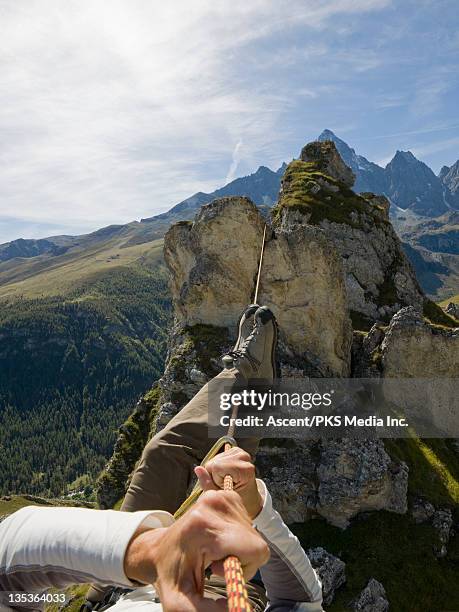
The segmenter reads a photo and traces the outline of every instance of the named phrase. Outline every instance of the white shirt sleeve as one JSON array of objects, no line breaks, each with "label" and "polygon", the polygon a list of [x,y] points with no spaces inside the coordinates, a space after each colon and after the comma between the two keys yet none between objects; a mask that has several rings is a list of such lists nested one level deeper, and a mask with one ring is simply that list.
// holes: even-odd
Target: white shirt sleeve
[{"label": "white shirt sleeve", "polygon": [[161,511],[145,511],[130,513],[108,510],[104,511],[78,508],[40,508],[30,506],[17,511],[0,524],[0,590],[31,592],[42,591],[52,586],[60,588],[73,583],[95,582],[126,587],[135,586],[124,573],[124,557],[129,542],[140,525],[150,528],[167,527],[173,523],[173,518],[169,513]]},{"label": "white shirt sleeve", "polygon": [[257,485],[264,501],[263,508],[254,520],[253,525],[265,539],[270,547],[271,557],[267,564],[259,569],[265,586],[268,598],[271,604],[283,601],[308,602],[316,604],[316,606],[308,606],[307,610],[321,610],[322,594],[322,585],[298,539],[289,529],[273,506],[271,497],[263,481],[257,479]]}]

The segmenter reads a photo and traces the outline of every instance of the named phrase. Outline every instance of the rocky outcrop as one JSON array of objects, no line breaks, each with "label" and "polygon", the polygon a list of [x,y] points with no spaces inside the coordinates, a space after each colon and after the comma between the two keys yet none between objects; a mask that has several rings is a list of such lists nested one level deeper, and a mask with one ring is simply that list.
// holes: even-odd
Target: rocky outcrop
[{"label": "rocky outcrop", "polygon": [[247,198],[234,197],[220,199],[202,207],[193,223],[179,223],[171,227],[165,236],[164,253],[170,273],[172,293],[176,316],[183,325],[205,324],[233,328],[243,307],[251,302],[263,232],[264,221],[256,206]]},{"label": "rocky outcrop", "polygon": [[385,335],[385,330],[383,326],[374,323],[369,332],[365,334],[359,331],[354,332],[352,351],[352,376],[356,378],[373,378],[381,376],[381,344]]},{"label": "rocky outcrop", "polygon": [[389,602],[388,602],[385,590],[382,584],[373,578],[371,578],[366,586],[355,600],[349,604],[351,609],[355,612],[387,612],[389,609]]},{"label": "rocky outcrop", "polygon": [[433,549],[436,557],[441,558],[447,556],[447,545],[450,538],[453,533],[453,516],[450,508],[441,508],[435,509],[434,505],[425,499],[416,498],[413,503],[411,512],[414,520],[417,524],[431,522],[437,534],[437,541],[434,545]]},{"label": "rocky outcrop", "polygon": [[360,194],[365,200],[371,204],[377,208],[375,209],[384,211],[386,220],[389,220],[390,201],[388,200],[386,196],[382,195],[377,195],[373,193],[369,192],[365,192]]},{"label": "rocky outcrop", "polygon": [[423,295],[411,266],[402,249],[401,244],[388,218],[389,203],[386,198],[369,193],[358,195],[350,190],[352,172],[340,158],[332,142],[312,143],[304,148],[300,160],[293,161],[287,168],[282,181],[279,203],[273,212],[276,226],[285,223],[284,219],[292,210],[303,218],[303,223],[319,226],[334,245],[343,260],[349,305],[353,318],[354,327],[369,329],[371,323],[380,320],[386,321],[403,306],[411,305],[421,312],[423,303]]},{"label": "rocky outcrop", "polygon": [[433,516],[432,523],[438,535],[438,544],[434,546],[434,553],[439,558],[444,558],[447,554],[447,544],[451,535],[453,523],[452,513],[450,509],[438,509]]},{"label": "rocky outcrop", "polygon": [[278,321],[281,343],[286,353],[304,358],[317,365],[317,369],[324,374],[348,375],[350,368],[351,327],[347,311],[346,291],[340,258],[324,233],[318,228],[297,223],[293,214],[284,216],[282,225],[277,227],[271,240],[267,243],[263,265],[263,278],[260,288],[260,301],[272,309]]},{"label": "rocky outcrop", "polygon": [[434,506],[427,500],[419,498],[414,498],[411,512],[415,523],[420,524],[426,522],[431,519],[435,512]]},{"label": "rocky outcrop", "polygon": [[[279,323],[281,347],[292,357],[299,357],[317,365],[320,371],[342,375],[349,374],[350,359],[351,328],[347,312],[346,292],[340,258],[320,228],[298,223],[291,215],[267,235],[259,300],[272,309]],[[174,225],[165,237],[165,259],[171,272],[173,300],[179,324],[184,327],[203,323],[226,328],[233,335],[240,312],[252,299],[263,232],[264,220],[256,207],[246,198],[224,198],[204,206],[192,224],[185,223]]]},{"label": "rocky outcrop", "polygon": [[[445,328],[429,324],[413,307],[408,307],[401,310],[393,317],[387,330],[381,346],[382,354],[382,364],[385,377],[404,378],[454,378],[458,376],[459,370],[459,328]],[[434,354],[436,359],[431,359]]]},{"label": "rocky outcrop", "polygon": [[317,547],[307,551],[311,564],[318,574],[322,582],[323,598],[323,602],[325,606],[330,605],[334,598],[336,592],[346,581],[345,571],[346,567],[345,563],[337,557],[329,553],[323,547]]},{"label": "rocky outcrop", "polygon": [[290,440],[278,446],[261,446],[257,456],[257,464],[261,476],[266,482],[277,508],[288,523],[304,522],[314,516],[323,516],[329,523],[342,528],[347,527],[351,518],[361,512],[385,509],[397,513],[405,513],[407,505],[408,468],[406,464],[394,462],[388,455],[381,440],[351,440],[343,439],[304,442],[300,443]]},{"label": "rocky outcrop", "polygon": [[349,187],[353,187],[355,180],[355,176],[350,167],[345,164],[336,147],[333,141],[329,140],[327,141],[315,141],[307,144],[302,150],[300,156],[301,161],[306,162],[311,162],[313,166],[326,175],[332,177]]},{"label": "rocky outcrop", "polygon": [[318,487],[318,499],[317,512],[331,523],[343,528],[347,526],[351,518],[360,512],[383,509],[401,514],[405,513],[407,509],[408,468],[406,464],[393,462],[387,453],[381,440],[352,440],[344,439],[323,441],[319,465],[317,469]]}]

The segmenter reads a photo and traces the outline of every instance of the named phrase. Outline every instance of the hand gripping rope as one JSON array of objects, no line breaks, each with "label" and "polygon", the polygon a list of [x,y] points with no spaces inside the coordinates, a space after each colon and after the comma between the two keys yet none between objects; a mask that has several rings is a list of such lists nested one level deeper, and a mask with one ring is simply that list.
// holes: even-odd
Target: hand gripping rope
[{"label": "hand gripping rope", "polygon": [[[237,556],[228,556],[224,561],[224,573],[226,585],[228,608],[228,612],[251,612],[251,606],[249,600],[241,563]],[[201,463],[203,466],[224,447],[224,452],[228,451],[237,444],[234,439],[235,427],[234,423],[238,413],[238,406],[233,406],[229,428],[226,436],[222,437],[214,444]],[[176,519],[183,515],[199,497],[202,492],[202,490],[198,482],[193,489],[190,495],[180,507],[174,515]],[[266,224],[264,228],[255,292],[253,303],[257,303],[266,236]],[[224,479],[223,490],[233,490],[233,480],[230,475],[226,475]]]}]

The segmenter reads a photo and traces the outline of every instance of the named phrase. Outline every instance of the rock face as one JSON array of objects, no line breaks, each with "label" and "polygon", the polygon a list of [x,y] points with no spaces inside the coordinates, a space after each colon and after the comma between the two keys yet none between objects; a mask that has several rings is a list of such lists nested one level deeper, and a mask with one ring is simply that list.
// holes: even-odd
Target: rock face
[{"label": "rock face", "polygon": [[343,160],[353,171],[356,176],[356,180],[354,188],[357,193],[373,191],[377,193],[382,193],[386,192],[386,187],[385,170],[376,164],[371,162],[361,155],[356,154],[355,150],[345,142],[339,138],[330,130],[326,129],[318,137],[318,141],[333,141],[339,153]]},{"label": "rock face", "polygon": [[342,528],[347,527],[351,518],[360,512],[383,509],[401,514],[405,513],[407,509],[408,468],[406,464],[393,462],[386,452],[382,440],[331,440],[322,442],[322,452],[316,474],[319,482],[317,511],[331,523]]},{"label": "rock face", "polygon": [[[398,378],[457,378],[459,371],[459,328],[453,329],[440,328],[428,324],[413,307],[408,307],[399,311],[392,319],[382,344],[382,364],[385,377]],[[434,354],[436,359],[431,359]]]},{"label": "rock face", "polygon": [[299,443],[289,440],[287,446],[261,446],[257,456],[257,466],[271,493],[276,507],[288,523],[304,522],[314,516],[323,516],[329,523],[342,528],[347,527],[351,518],[360,512],[385,509],[397,513],[405,513],[407,508],[408,469],[406,464],[393,462],[386,452],[382,440],[353,440],[343,439]]},{"label": "rock face", "polygon": [[322,582],[323,596],[323,602],[327,607],[332,602],[335,595],[336,590],[340,588],[346,581],[345,571],[346,565],[341,559],[329,553],[322,547],[308,549],[307,553],[312,565],[318,574]]},{"label": "rock face", "polygon": [[411,305],[421,312],[424,298],[413,270],[402,249],[401,244],[388,218],[389,203],[384,197],[366,193],[359,196],[350,190],[352,172],[339,157],[333,143],[327,141],[320,143],[312,143],[303,149],[301,160],[293,161],[287,168],[283,178],[279,203],[274,210],[274,227],[285,225],[285,218],[293,213],[303,217],[303,223],[320,226],[341,256],[344,268],[349,305],[354,325],[361,329],[369,329],[372,323],[379,320],[386,321],[403,306]]},{"label": "rock face", "polygon": [[234,327],[242,308],[251,302],[263,232],[263,219],[255,205],[246,198],[233,197],[217,200],[208,205],[202,207],[193,223],[179,223],[172,226],[165,236],[164,251],[166,262],[171,273],[171,282],[175,313],[184,325],[194,325],[198,323],[228,327]]},{"label": "rock face", "polygon": [[342,375],[349,373],[350,359],[351,327],[347,312],[346,290],[344,282],[341,261],[333,246],[319,228],[295,223],[294,214],[284,218],[282,226],[276,227],[275,234],[266,246],[263,267],[263,277],[260,288],[260,301],[272,309],[278,321],[280,333],[280,340],[288,353],[307,358],[311,363],[315,363],[320,371]]},{"label": "rock face", "polygon": [[412,510],[412,515],[416,523],[423,523],[431,521],[433,526],[437,533],[438,540],[434,547],[434,553],[436,557],[441,558],[447,556],[447,544],[453,532],[453,516],[450,508],[440,508],[436,510],[433,504],[424,499],[414,499]]},{"label": "rock face", "polygon": [[418,159],[409,151],[397,151],[394,157],[386,167],[385,171],[387,183],[386,191],[391,199],[396,201],[400,208],[412,210],[417,213],[430,216],[435,216],[446,212],[448,207],[445,201],[445,191],[442,183],[429,167]]},{"label": "rock face", "polygon": [[353,187],[355,180],[355,176],[350,167],[346,165],[339,154],[333,141],[315,141],[307,144],[301,151],[300,159],[304,162],[311,162],[323,173],[336,179],[349,187]]},{"label": "rock face", "polygon": [[[292,356],[306,358],[324,372],[345,375],[349,372],[350,360],[351,327],[347,312],[346,292],[340,258],[320,228],[297,223],[290,217],[269,234],[266,244],[259,300],[273,310],[280,326],[280,340],[284,350]],[[203,207],[193,224],[176,224],[165,236],[165,259],[171,272],[173,300],[179,323],[183,326],[206,324],[228,328],[233,335],[241,310],[252,301],[263,232],[264,220],[256,207],[247,198],[223,198]]]},{"label": "rock face", "polygon": [[459,201],[459,160],[458,160],[450,167],[445,166],[441,169],[439,177],[443,184],[447,187],[454,198]]},{"label": "rock face", "polygon": [[385,590],[382,584],[373,578],[371,578],[366,586],[355,600],[350,604],[350,608],[356,612],[387,612],[389,609],[389,601],[388,603]]}]

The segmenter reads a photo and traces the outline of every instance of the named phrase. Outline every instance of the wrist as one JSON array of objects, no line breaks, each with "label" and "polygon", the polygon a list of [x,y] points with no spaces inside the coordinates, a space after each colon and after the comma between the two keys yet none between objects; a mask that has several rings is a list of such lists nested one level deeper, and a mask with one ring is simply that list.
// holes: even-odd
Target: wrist
[{"label": "wrist", "polygon": [[264,500],[258,488],[256,481],[254,481],[248,492],[244,501],[244,504],[251,520],[255,519],[261,511],[264,504]]},{"label": "wrist", "polygon": [[167,528],[158,528],[145,531],[141,529],[133,536],[126,550],[124,562],[124,570],[126,575],[131,581],[144,584],[152,584],[156,581],[157,575],[158,560],[160,557],[159,550],[163,539],[167,531]]}]

